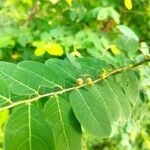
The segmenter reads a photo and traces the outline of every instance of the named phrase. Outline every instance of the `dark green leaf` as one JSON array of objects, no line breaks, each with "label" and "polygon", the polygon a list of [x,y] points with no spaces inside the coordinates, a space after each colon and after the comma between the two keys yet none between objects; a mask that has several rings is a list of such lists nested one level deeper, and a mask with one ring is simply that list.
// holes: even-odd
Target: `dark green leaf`
[{"label": "dark green leaf", "polygon": [[51,125],[53,129],[56,150],[81,150],[81,129],[79,124],[75,117],[69,104],[66,100],[60,97],[56,96],[51,98],[50,98],[46,104],[45,105],[44,111],[48,121]]},{"label": "dark green leaf", "polygon": [[88,132],[92,134],[97,136],[104,137],[109,135],[111,131],[111,126],[108,113],[106,107],[101,104],[97,99],[90,91],[82,90],[74,90],[70,95],[70,103],[77,118],[81,124],[86,130]]}]

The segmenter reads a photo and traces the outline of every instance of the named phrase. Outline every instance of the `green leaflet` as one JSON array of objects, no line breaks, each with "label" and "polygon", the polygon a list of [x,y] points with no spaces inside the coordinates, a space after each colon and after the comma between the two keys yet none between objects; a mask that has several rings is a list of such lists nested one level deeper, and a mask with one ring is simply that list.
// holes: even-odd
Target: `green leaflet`
[{"label": "green leaflet", "polygon": [[[38,95],[39,92],[42,87],[47,87],[51,89],[51,91],[55,88],[62,89],[63,84],[62,79],[61,79],[57,76],[56,72],[51,69],[45,65],[37,62],[29,61],[24,61],[16,65],[11,63],[1,62],[0,65],[0,75],[6,80],[6,84],[8,85],[11,90],[12,93],[19,95]],[[44,92],[45,94],[45,91]]]},{"label": "green leaflet", "polygon": [[139,48],[138,41],[137,41],[134,39],[130,37],[128,37],[125,35],[119,35],[115,42],[119,48],[120,49],[121,49],[128,52],[128,54],[130,54],[131,56],[131,54],[136,52],[138,49]]},{"label": "green leaflet", "polygon": [[44,112],[46,116],[48,121],[51,125],[53,130],[54,135],[55,143],[56,150],[81,150],[81,129],[79,124],[74,115],[70,105],[69,104],[66,99],[61,98],[61,97],[56,96],[51,98],[50,98],[46,104],[45,105]]},{"label": "green leaflet", "polygon": [[77,118],[81,124],[86,130],[88,132],[94,135],[101,137],[105,137],[109,135],[111,131],[111,126],[108,112],[105,106],[102,105],[93,94],[89,91],[84,90],[80,89],[82,90],[75,90],[72,92],[71,93],[69,97],[70,99],[70,103]]},{"label": "green leaflet", "polygon": [[5,150],[51,150],[49,149],[53,150],[54,149],[54,145],[53,136],[50,128],[42,111],[34,105],[29,104],[27,105],[23,105],[19,107],[19,108],[15,110],[9,119],[5,130],[5,141],[4,146]]},{"label": "green leaflet", "polygon": [[110,86],[109,88],[109,84],[108,86],[105,81],[101,81],[99,85],[93,85],[90,89],[91,91],[97,99],[101,105],[105,105],[104,106],[102,106],[107,108],[107,112],[109,115],[111,121],[116,121],[120,118],[121,112],[121,110],[119,102],[115,94],[112,90]]},{"label": "green leaflet", "polygon": [[38,84],[38,86],[45,86],[51,88],[57,87],[58,88],[62,88],[62,84],[61,81],[56,72],[56,70],[54,70],[41,63],[32,61],[24,61],[18,64],[18,66],[22,68],[21,69],[25,70],[25,71],[30,73],[35,79],[36,77],[36,84]]},{"label": "green leaflet", "polygon": [[90,91],[94,94],[103,106],[106,107],[107,110],[111,121],[116,121],[120,119],[120,120],[125,121],[129,119],[131,114],[131,108],[130,104],[128,100],[128,97],[124,94],[119,85],[112,80],[111,79],[107,79],[103,81],[102,81],[98,84],[93,85],[90,87]]},{"label": "green leaflet", "polygon": [[138,81],[133,71],[130,71],[126,72],[122,72],[121,75],[121,84],[123,89],[126,94],[126,95],[132,104],[135,104],[136,100],[138,99],[139,95]]},{"label": "green leaflet", "polygon": [[0,76],[0,107],[3,107],[4,106],[12,103],[11,100],[10,92],[6,84],[4,79]]},{"label": "green leaflet", "polygon": [[20,95],[24,95],[37,94],[36,88],[38,88],[34,86],[36,86],[36,82],[35,78],[30,75],[29,73],[22,70],[18,68],[15,64],[4,62],[0,62],[0,75],[5,79],[6,83],[11,91],[12,93]]},{"label": "green leaflet", "polygon": [[100,75],[103,71],[104,70],[109,69],[109,65],[107,64],[103,61],[98,59],[86,58],[79,58],[76,60],[81,66],[80,73],[81,75],[85,75],[90,76],[94,78],[95,77],[99,77]]},{"label": "green leaflet", "polygon": [[120,31],[122,33],[128,37],[133,39],[137,41],[139,41],[139,39],[137,35],[128,27],[124,25],[118,25],[117,27]]},{"label": "green leaflet", "polygon": [[61,74],[62,79],[65,80],[65,79],[71,82],[74,82],[79,75],[79,73],[77,69],[73,64],[66,60],[54,59],[50,59],[45,62],[46,65],[54,70],[57,70],[57,72],[60,76]]},{"label": "green leaflet", "polygon": [[125,121],[129,119],[131,115],[131,107],[129,102],[128,99],[127,95],[124,94],[120,86],[115,82],[109,78],[110,79],[105,80],[106,84],[110,87],[111,91],[113,92],[115,96],[118,100],[120,104],[121,110],[121,115],[119,119],[123,121],[124,119]]},{"label": "green leaflet", "polygon": [[75,57],[74,57],[68,53],[66,55],[68,61],[74,66],[78,69],[80,70],[81,68],[80,64],[76,62],[76,61]]}]

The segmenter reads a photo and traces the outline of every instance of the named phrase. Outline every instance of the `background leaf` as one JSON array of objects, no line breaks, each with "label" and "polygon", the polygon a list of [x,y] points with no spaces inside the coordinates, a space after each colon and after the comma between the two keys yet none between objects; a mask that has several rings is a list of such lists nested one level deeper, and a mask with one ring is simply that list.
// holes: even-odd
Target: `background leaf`
[{"label": "background leaf", "polygon": [[125,35],[130,38],[132,38],[136,40],[137,41],[139,41],[139,39],[137,35],[128,27],[124,25],[118,25],[117,28]]}]

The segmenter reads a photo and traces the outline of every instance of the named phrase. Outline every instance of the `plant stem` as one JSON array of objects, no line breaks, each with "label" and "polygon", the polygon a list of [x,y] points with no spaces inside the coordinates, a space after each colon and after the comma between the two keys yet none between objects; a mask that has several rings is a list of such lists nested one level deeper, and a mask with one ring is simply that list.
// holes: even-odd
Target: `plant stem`
[{"label": "plant stem", "polygon": [[39,9],[40,1],[38,0],[36,0],[34,5],[33,6],[33,7],[30,14],[29,15],[23,25],[26,27],[27,27],[36,14]]},{"label": "plant stem", "polygon": [[[14,107],[19,105],[33,102],[42,98],[56,95],[60,95],[66,92],[71,91],[75,89],[78,89],[88,85],[89,84],[85,83],[84,84],[77,86],[72,87],[64,89],[58,91],[45,94],[41,95],[36,95],[38,96],[30,99],[26,99],[21,101],[13,102],[9,105],[4,107],[0,108],[0,112]],[[117,69],[111,71],[104,75],[101,75],[99,78],[92,81],[92,84],[96,83],[109,77],[112,75],[114,75],[122,72],[123,71],[130,70],[147,62],[150,62],[150,57],[145,57],[145,59],[140,62],[133,64],[128,65]]]}]

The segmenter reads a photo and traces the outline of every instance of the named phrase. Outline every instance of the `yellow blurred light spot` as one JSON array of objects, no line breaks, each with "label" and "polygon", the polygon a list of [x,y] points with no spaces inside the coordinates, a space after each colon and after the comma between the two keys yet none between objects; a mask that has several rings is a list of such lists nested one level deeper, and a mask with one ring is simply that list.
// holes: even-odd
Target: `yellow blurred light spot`
[{"label": "yellow blurred light spot", "polygon": [[65,0],[68,4],[69,5],[71,6],[72,5],[72,1],[74,0]]},{"label": "yellow blurred light spot", "polygon": [[75,51],[71,52],[71,54],[72,56],[81,57],[80,51],[79,53],[76,49]]},{"label": "yellow blurred light spot", "polygon": [[39,47],[43,47],[45,44],[45,42],[41,41],[34,41],[33,43],[32,41],[32,46],[39,48]]},{"label": "yellow blurred light spot", "polygon": [[130,134],[130,137],[131,141],[135,141],[137,135],[136,131],[132,131]]},{"label": "yellow blurred light spot", "polygon": [[33,1],[31,0],[23,0],[23,2],[30,6],[32,6],[33,5]]},{"label": "yellow blurred light spot", "polygon": [[[3,143],[4,138],[4,134],[1,128],[0,129],[0,144]],[[1,147],[0,150],[2,150]]]},{"label": "yellow blurred light spot", "polygon": [[34,54],[36,56],[41,56],[45,54],[45,50],[44,47],[40,47],[40,48],[35,49]]},{"label": "yellow blurred light spot", "polygon": [[9,114],[9,110],[5,110],[5,111],[0,112],[0,127],[4,124],[5,124],[8,118]]},{"label": "yellow blurred light spot", "polygon": [[21,57],[20,54],[16,53],[13,53],[11,56],[11,57],[13,60],[17,60]]},{"label": "yellow blurred light spot", "polygon": [[132,9],[132,0],[124,0],[124,4],[127,9],[130,10]]},{"label": "yellow blurred light spot", "polygon": [[149,138],[144,141],[147,148],[148,149],[150,149],[150,139]]},{"label": "yellow blurred light spot", "polygon": [[34,52],[35,56],[41,56],[45,54],[45,52],[47,52],[51,55],[58,56],[62,56],[64,52],[62,46],[60,44],[54,43],[46,43],[42,41],[35,41],[31,44],[35,47],[36,47],[36,50]]},{"label": "yellow blurred light spot", "polygon": [[51,3],[54,4],[58,3],[60,1],[58,0],[50,0]]},{"label": "yellow blurred light spot", "polygon": [[110,46],[110,48],[113,54],[115,55],[120,54],[120,52],[116,45],[114,44]]},{"label": "yellow blurred light spot", "polygon": [[127,65],[131,68],[135,65],[132,64]]},{"label": "yellow blurred light spot", "polygon": [[103,71],[101,75],[100,74],[100,78],[104,79],[105,78],[107,77],[108,73],[108,71],[104,69],[103,70]]},{"label": "yellow blurred light spot", "polygon": [[5,2],[6,6],[12,5],[16,3],[16,0],[6,0],[6,4]]},{"label": "yellow blurred light spot", "polygon": [[58,56],[62,56],[64,52],[62,46],[60,44],[54,43],[52,44],[47,44],[45,47],[46,51],[51,55]]}]

